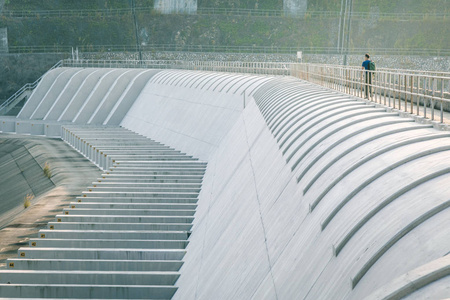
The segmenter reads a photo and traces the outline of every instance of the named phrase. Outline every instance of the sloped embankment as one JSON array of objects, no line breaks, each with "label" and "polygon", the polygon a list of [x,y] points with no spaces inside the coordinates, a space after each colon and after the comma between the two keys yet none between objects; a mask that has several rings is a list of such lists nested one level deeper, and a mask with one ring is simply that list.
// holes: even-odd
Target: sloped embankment
[{"label": "sloped embankment", "polygon": [[[61,140],[17,135],[0,135],[0,230],[0,267],[6,258],[17,255],[17,249],[31,237],[56,214],[62,211],[62,207],[81,193],[82,189],[94,180],[101,173],[98,168]],[[35,195],[30,206],[25,210],[23,203],[27,194]],[[50,165],[51,177],[46,177],[43,170],[46,161]]]}]

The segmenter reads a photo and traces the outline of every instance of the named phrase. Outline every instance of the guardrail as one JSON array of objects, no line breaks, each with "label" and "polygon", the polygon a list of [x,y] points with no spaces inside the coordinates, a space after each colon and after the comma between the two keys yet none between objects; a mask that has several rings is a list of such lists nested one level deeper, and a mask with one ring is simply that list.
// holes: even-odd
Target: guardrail
[{"label": "guardrail", "polygon": [[[397,70],[384,68],[373,71],[367,72],[360,67],[350,66],[311,64],[304,64],[285,62],[242,62],[159,60],[76,60],[66,59],[55,64],[51,69],[58,67],[129,68],[179,69],[267,75],[284,76],[293,76],[330,88],[359,97],[365,97],[372,101],[427,118],[429,117],[434,121],[438,112],[440,116],[440,122],[444,123],[444,111],[450,111],[450,72],[441,72],[406,70]],[[42,77],[31,84],[27,84],[3,104],[0,107],[0,112],[17,98],[26,89],[35,88]]]},{"label": "guardrail", "polygon": [[[0,105],[0,115],[4,114],[9,106],[22,96],[25,92],[30,91],[35,89],[45,74],[32,83],[28,83],[26,84],[10,97],[4,102]],[[59,67],[62,65],[62,60],[53,65],[49,70],[49,71]]]},{"label": "guardrail", "polygon": [[67,59],[60,62],[62,67],[81,67],[104,68],[139,68],[162,69],[181,69],[205,71],[228,72],[251,74],[276,75],[281,75],[288,76],[290,73],[290,63],[274,62],[231,62],[209,61],[193,61],[171,60],[145,60],[141,61],[135,60],[77,60]]},{"label": "guardrail", "polygon": [[433,76],[429,74],[425,74],[402,72],[387,69],[367,72],[361,68],[329,65],[307,64],[291,64],[291,75],[326,87],[359,97],[397,109],[426,118],[430,115],[430,119],[435,121],[437,112],[440,114],[439,122],[444,123],[444,110],[450,111],[450,76]]}]

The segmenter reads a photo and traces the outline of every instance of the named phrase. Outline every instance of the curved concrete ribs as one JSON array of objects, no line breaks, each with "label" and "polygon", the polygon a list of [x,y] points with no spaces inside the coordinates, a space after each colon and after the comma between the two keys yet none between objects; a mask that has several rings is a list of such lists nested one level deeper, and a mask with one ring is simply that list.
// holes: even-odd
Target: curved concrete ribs
[{"label": "curved concrete ribs", "polygon": [[78,124],[103,124],[118,125],[151,77],[160,70],[126,69],[92,69],[70,68],[58,68],[45,75],[36,89],[17,117],[22,120],[42,120],[48,122],[68,122]]},{"label": "curved concrete ribs", "polygon": [[[430,222],[439,215],[448,214],[450,188],[442,186],[443,182],[450,180],[450,134],[438,132],[425,125],[418,125],[410,119],[401,119],[394,113],[386,113],[383,108],[378,108],[334,92],[325,92],[323,88],[300,82],[294,83],[290,80],[278,79],[268,83],[254,94],[255,101],[295,177],[304,197],[300,201],[309,203],[310,213],[317,216],[321,230],[328,237],[327,229],[333,237],[329,243],[336,258],[350,266],[351,289],[355,289],[379,262],[381,257],[395,255],[397,245],[412,232],[426,222]],[[420,208],[404,212],[401,205],[408,196],[413,203],[419,201],[424,193],[433,194],[426,203],[421,203]],[[448,252],[448,243],[441,242],[428,254],[436,259]],[[402,216],[393,229],[380,222],[384,217]],[[416,267],[429,260],[417,257],[411,265]],[[367,288],[369,280],[376,280],[372,276],[362,285]],[[433,189],[440,190],[438,194],[429,193]],[[381,274],[378,266],[373,274]],[[355,295],[365,295],[358,290]]]}]

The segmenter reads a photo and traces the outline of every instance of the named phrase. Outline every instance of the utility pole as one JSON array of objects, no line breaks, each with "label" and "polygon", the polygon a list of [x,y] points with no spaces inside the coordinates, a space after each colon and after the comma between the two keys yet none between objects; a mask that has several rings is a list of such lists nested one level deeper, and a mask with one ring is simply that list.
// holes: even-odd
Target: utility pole
[{"label": "utility pole", "polygon": [[347,29],[345,45],[344,64],[345,65],[347,65],[347,57],[349,49],[350,34],[351,30],[351,26],[352,8],[353,0],[347,0],[349,8],[347,9],[348,13]]},{"label": "utility pole", "polygon": [[138,24],[136,15],[135,4],[135,0],[131,0],[131,6],[134,23],[135,31],[136,47],[139,54],[139,62],[142,63],[142,54],[141,47],[139,39],[138,28]]},{"label": "utility pole", "polygon": [[344,8],[343,1],[345,0],[341,0],[341,6],[339,22],[338,33],[337,48],[337,52],[338,54],[341,53],[341,44],[342,26],[344,13]]}]

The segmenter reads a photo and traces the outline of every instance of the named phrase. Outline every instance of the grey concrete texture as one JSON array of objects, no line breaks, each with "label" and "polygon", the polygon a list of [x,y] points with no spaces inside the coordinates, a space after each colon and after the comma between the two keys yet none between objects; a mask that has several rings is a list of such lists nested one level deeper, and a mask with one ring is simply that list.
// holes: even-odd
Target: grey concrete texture
[{"label": "grey concrete texture", "polygon": [[[205,161],[217,148],[221,141],[244,108],[246,98],[260,85],[270,79],[262,76],[250,76],[234,74],[188,71],[171,70],[160,72],[150,79],[133,105],[119,125],[159,141],[171,141],[169,145]],[[147,116],[142,120],[142,112],[146,112]]]},{"label": "grey concrete texture", "polygon": [[11,269],[18,270],[60,270],[73,271],[77,270],[82,271],[95,271],[99,270],[106,271],[112,271],[116,270],[127,271],[168,271],[175,272],[179,270],[182,265],[182,261],[176,260],[171,261],[169,260],[140,260],[136,261],[128,260],[105,260],[93,259],[89,260],[85,259],[27,259],[15,258],[8,260],[9,264],[14,263],[13,267],[7,266]]},{"label": "grey concrete texture", "polygon": [[148,80],[159,71],[136,69],[94,69],[72,68],[58,68],[48,72],[41,81],[17,116],[20,120],[34,120],[70,122],[77,124],[115,124],[122,119]]},{"label": "grey concrete texture", "polygon": [[[41,297],[59,297],[63,298],[90,297],[95,294],[102,298],[143,298],[145,293],[149,293],[145,298],[158,299],[170,299],[176,289],[174,285],[179,276],[178,270],[181,266],[189,236],[197,199],[201,187],[202,173],[206,168],[206,164],[174,150],[124,129],[107,127],[83,129],[71,127],[73,131],[69,135],[65,127],[63,138],[90,159],[96,161],[97,155],[87,147],[87,141],[96,141],[111,133],[110,148],[103,150],[105,155],[114,155],[118,152],[113,147],[115,143],[125,145],[138,140],[145,140],[179,159],[173,162],[167,162],[164,157],[156,156],[137,157],[129,150],[118,150],[124,159],[131,160],[124,163],[113,162],[112,170],[128,169],[133,170],[143,165],[150,167],[142,169],[146,182],[128,182],[127,177],[105,183],[101,181],[109,177],[108,172],[92,182],[81,195],[59,214],[55,216],[55,222],[50,222],[47,229],[39,231],[37,238],[28,239],[29,247],[23,247],[18,250],[18,259],[10,259],[6,262],[7,270],[0,270],[0,296],[21,297],[30,297],[39,289]],[[151,179],[158,170],[170,168],[174,172],[172,178],[175,182],[155,182]],[[177,171],[184,171],[192,169],[198,172],[192,183],[178,183],[175,175]],[[82,287],[93,292],[86,294],[76,292]],[[127,292],[121,293],[117,291],[123,288]]]},{"label": "grey concrete texture", "polygon": [[[0,161],[2,172],[0,179],[0,188],[2,192],[0,194],[0,227],[4,227],[20,212],[24,211],[23,205],[25,196],[29,193],[35,197],[30,201],[32,205],[38,202],[42,196],[58,186],[63,186],[68,194],[75,193],[76,190],[84,186],[91,180],[98,176],[99,170],[80,155],[65,144],[59,140],[50,140],[43,138],[26,136],[2,134],[0,138],[0,150],[1,156]],[[51,174],[49,179],[44,173],[45,163],[48,163]],[[72,172],[73,168],[78,172]]]},{"label": "grey concrete texture", "polygon": [[[70,207],[48,224],[48,230],[186,231],[189,237],[187,249],[154,249],[93,247],[92,239],[53,237],[33,240],[37,245],[19,249],[19,257],[48,260],[98,259],[103,260],[184,260],[173,299],[362,299],[371,295],[395,295],[412,299],[448,295],[449,262],[445,258],[449,252],[449,225],[450,135],[381,107],[298,79],[172,70],[160,72],[150,78],[120,123],[123,128],[77,128],[63,127],[62,136],[71,145],[105,170],[99,181],[113,175],[130,186],[111,189],[88,186]],[[201,175],[205,168],[204,162],[198,161],[200,168],[172,166],[170,161],[161,161],[156,164],[142,164],[139,155],[133,157],[131,146],[150,146],[141,136],[148,136],[174,148],[208,162],[200,193],[184,192],[141,190],[134,183],[123,181],[126,176]],[[128,213],[119,215],[121,208],[104,205],[155,204],[197,204],[195,216],[168,216],[165,208],[127,208]],[[99,239],[99,245],[120,243],[119,239]],[[102,207],[76,207],[77,203],[102,203]],[[108,157],[116,144],[124,156]],[[102,147],[103,154],[92,150],[93,146]],[[137,133],[128,135],[124,127]],[[41,239],[49,246],[40,248]],[[183,163],[195,161],[187,157]]]},{"label": "grey concrete texture", "polygon": [[290,79],[279,79],[258,90],[254,95],[255,102],[250,102],[209,163],[204,179],[189,245],[174,299],[362,299],[419,266],[435,262],[439,271],[431,283],[425,280],[429,275],[421,274],[423,285],[412,287],[405,281],[392,289],[401,290],[408,284],[407,294],[412,299],[422,299],[429,283],[435,285],[428,294],[450,296],[445,286],[448,275],[448,262],[436,263],[449,252],[448,229],[449,212],[448,189],[449,172],[450,136],[446,133],[358,102],[359,100],[300,81],[293,85]]},{"label": "grey concrete texture", "polygon": [[82,299],[167,299],[171,299],[176,290],[175,286],[155,286],[143,285],[139,286],[125,285],[112,286],[87,284],[83,285],[55,284],[31,284],[27,285],[17,284],[0,284],[0,288],[2,291],[2,296],[8,298],[13,298],[22,297],[28,299],[40,294],[41,298],[53,298],[62,299],[67,298],[67,295],[73,295],[72,298],[76,297]]}]

